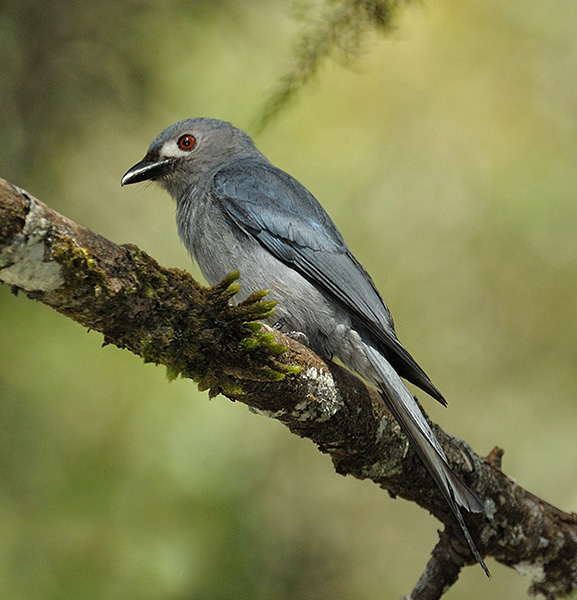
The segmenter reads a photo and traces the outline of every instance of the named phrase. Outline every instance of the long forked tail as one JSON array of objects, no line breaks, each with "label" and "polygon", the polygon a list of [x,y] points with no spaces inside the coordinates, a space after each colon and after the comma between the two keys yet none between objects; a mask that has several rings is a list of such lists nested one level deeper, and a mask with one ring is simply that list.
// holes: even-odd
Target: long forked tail
[{"label": "long forked tail", "polygon": [[440,489],[456,518],[473,555],[489,578],[490,573],[473,540],[461,514],[460,506],[472,514],[484,511],[483,503],[475,493],[459,479],[449,465],[445,454],[418,405],[394,369],[375,348],[366,344],[365,351],[368,358],[379,377],[378,386],[380,394],[389,409]]}]

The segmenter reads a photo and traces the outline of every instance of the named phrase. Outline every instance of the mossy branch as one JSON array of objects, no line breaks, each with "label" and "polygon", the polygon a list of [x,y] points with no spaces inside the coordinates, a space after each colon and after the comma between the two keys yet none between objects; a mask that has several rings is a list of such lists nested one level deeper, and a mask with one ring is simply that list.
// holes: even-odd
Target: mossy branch
[{"label": "mossy branch", "polygon": [[[238,273],[233,273],[212,289],[202,286],[181,270],[164,268],[134,245],[120,246],[61,216],[22,190],[0,179],[0,280],[89,328],[102,332],[105,342],[134,352],[148,362],[166,365],[170,377],[188,376],[213,395],[219,392],[281,422],[297,435],[311,439],[322,451],[330,454],[337,472],[373,481],[391,494],[417,502],[446,525],[422,577],[410,596],[414,599],[438,599],[456,580],[462,567],[474,562],[445,501],[377,395],[352,374],[334,364],[327,363],[295,341],[258,323],[275,309],[264,290],[233,307],[229,302],[238,290]],[[485,515],[467,515],[468,525],[481,552],[531,578],[531,592],[550,598],[566,598],[577,591],[577,516],[563,512],[523,489],[501,471],[501,451],[496,450],[485,459],[476,455],[468,445],[433,426],[455,471],[485,500]]]}]

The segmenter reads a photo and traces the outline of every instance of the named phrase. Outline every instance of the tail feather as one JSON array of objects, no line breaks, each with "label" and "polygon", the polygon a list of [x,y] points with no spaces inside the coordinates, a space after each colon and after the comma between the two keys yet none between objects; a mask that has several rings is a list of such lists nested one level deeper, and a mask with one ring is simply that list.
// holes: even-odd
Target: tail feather
[{"label": "tail feather", "polygon": [[486,574],[490,576],[489,570],[478,551],[462,516],[460,506],[471,513],[478,513],[484,510],[482,501],[467,485],[463,483],[450,467],[444,452],[418,405],[394,369],[380,354],[375,348],[366,346],[366,355],[379,376],[378,387],[381,396],[439,488],[456,518],[473,555]]}]

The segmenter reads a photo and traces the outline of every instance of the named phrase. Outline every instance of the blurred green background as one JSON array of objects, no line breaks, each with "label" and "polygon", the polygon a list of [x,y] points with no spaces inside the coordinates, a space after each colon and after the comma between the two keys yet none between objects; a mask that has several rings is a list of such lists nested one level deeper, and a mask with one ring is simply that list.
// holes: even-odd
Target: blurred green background
[{"label": "blurred green background", "polygon": [[[310,188],[333,216],[357,256],[372,274],[392,310],[400,337],[450,401],[447,411],[420,394],[433,419],[486,455],[495,444],[505,448],[504,470],[537,495],[567,511],[577,511],[577,445],[575,441],[577,370],[577,4],[573,1],[434,0],[406,9],[388,39],[372,35],[353,71],[328,62],[311,85],[256,140],[263,153]],[[101,348],[101,337],[2,285],[0,295],[0,597],[12,600],[71,598],[124,600],[313,599],[367,600],[400,597],[416,582],[435,542],[438,523],[413,504],[393,500],[370,483],[335,476],[329,458],[282,427],[220,397],[211,402],[188,381],[167,382],[165,372],[113,347]],[[143,155],[155,135],[176,120],[193,116],[220,117],[248,130],[267,94],[291,62],[291,48],[302,26],[287,4],[266,0],[177,1],[2,0],[0,12],[0,175],[24,188],[60,212],[119,243],[134,242],[165,265],[195,270],[176,236],[173,205],[166,194],[150,185],[119,189],[120,176]],[[523,598],[529,582],[489,559],[493,580],[487,581],[479,568],[468,568],[446,598]]]}]

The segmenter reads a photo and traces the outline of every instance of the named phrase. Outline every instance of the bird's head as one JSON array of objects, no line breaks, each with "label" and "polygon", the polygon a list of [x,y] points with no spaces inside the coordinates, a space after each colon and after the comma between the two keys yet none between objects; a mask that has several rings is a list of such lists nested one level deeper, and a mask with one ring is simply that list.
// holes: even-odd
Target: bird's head
[{"label": "bird's head", "polygon": [[184,190],[209,177],[232,160],[259,155],[262,156],[249,136],[227,122],[208,118],[193,118],[176,123],[161,132],[151,144],[145,157],[126,172],[122,178],[121,185],[125,185],[150,180],[158,182],[177,199]]}]

